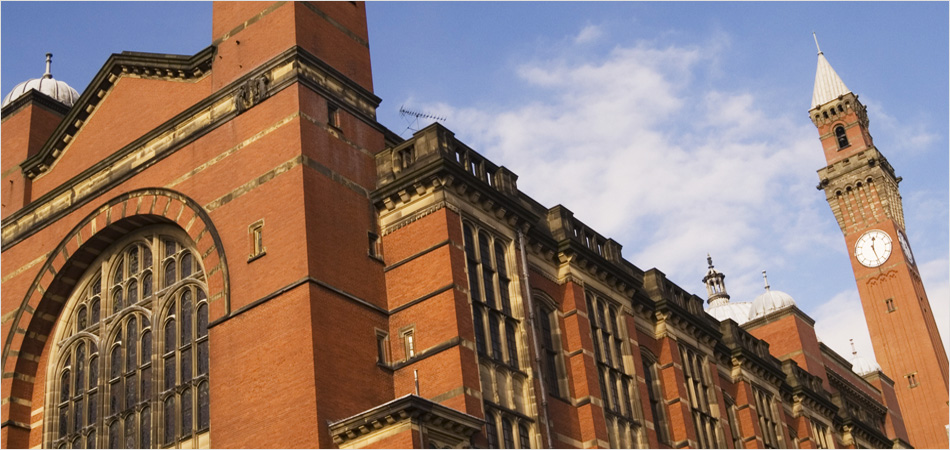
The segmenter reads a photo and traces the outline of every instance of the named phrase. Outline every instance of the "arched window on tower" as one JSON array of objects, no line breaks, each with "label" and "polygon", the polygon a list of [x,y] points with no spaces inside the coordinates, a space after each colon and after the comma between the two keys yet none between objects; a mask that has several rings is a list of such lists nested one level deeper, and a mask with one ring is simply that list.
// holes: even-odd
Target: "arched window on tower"
[{"label": "arched window on tower", "polygon": [[[134,232],[107,249],[90,265],[67,302],[55,339],[58,354],[52,355],[49,373],[57,382],[47,393],[47,405],[57,413],[46,415],[46,447],[65,448],[150,448],[154,446],[208,447],[209,408],[207,284],[200,260],[194,258],[193,246],[185,233],[167,226],[153,226]],[[153,282],[160,274],[153,274],[153,266],[175,268],[165,273],[160,287]]]},{"label": "arched window on tower", "polygon": [[834,131],[837,141],[839,149],[844,149],[850,145],[843,126],[837,126]]}]

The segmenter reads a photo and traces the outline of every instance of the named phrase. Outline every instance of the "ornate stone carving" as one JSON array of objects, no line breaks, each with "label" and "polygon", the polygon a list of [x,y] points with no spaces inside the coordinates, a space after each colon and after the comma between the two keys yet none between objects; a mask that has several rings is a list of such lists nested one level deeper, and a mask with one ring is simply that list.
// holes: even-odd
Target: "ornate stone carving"
[{"label": "ornate stone carving", "polygon": [[235,106],[238,114],[242,113],[247,110],[263,101],[268,95],[268,87],[270,82],[266,73],[259,76],[247,79],[246,83],[238,88],[235,94]]}]

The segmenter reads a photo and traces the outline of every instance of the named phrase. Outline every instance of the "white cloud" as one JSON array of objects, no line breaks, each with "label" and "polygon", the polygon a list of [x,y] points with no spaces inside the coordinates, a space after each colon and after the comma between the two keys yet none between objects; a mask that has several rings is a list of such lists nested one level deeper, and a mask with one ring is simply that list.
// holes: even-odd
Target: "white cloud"
[{"label": "white cloud", "polygon": [[849,290],[837,294],[815,310],[812,316],[815,320],[815,327],[819,340],[850,361],[852,350],[850,344],[852,338],[859,355],[863,357],[876,360],[857,290]]},{"label": "white cloud", "polygon": [[582,44],[592,42],[597,40],[604,34],[602,28],[594,25],[587,25],[574,37],[574,42],[578,44]]},{"label": "white cloud", "polygon": [[[659,46],[644,42],[615,47],[604,55],[565,47],[563,55],[522,64],[513,75],[534,93],[528,103],[500,106],[421,105],[422,109],[450,117],[447,126],[476,151],[519,174],[519,188],[546,206],[565,205],[579,220],[623,244],[624,257],[643,269],[657,267],[686,289],[701,295],[706,252],[711,253],[718,267],[729,275],[728,289],[734,301],[750,301],[762,291],[761,270],[768,269],[773,288],[793,293],[810,281],[790,275],[795,266],[823,267],[822,257],[843,255],[845,250],[822,194],[816,192],[816,170],[825,164],[812,124],[798,119],[801,111],[774,111],[762,93],[711,88],[707,78],[715,78],[721,52],[729,48],[718,35],[699,46]],[[849,338],[854,338],[860,352],[873,356],[857,293],[852,288],[820,304],[821,293],[814,299],[797,299],[804,310],[817,319],[820,336],[843,356],[850,357]],[[947,282],[931,288],[931,299],[947,299]]]}]

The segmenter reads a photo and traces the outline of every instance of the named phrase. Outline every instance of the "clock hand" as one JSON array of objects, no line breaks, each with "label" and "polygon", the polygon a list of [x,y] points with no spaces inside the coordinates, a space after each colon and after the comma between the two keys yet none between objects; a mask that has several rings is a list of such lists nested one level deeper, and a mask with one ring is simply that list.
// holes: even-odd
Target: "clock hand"
[{"label": "clock hand", "polygon": [[879,258],[875,248],[875,237],[872,236],[871,239],[871,248],[876,257]]}]

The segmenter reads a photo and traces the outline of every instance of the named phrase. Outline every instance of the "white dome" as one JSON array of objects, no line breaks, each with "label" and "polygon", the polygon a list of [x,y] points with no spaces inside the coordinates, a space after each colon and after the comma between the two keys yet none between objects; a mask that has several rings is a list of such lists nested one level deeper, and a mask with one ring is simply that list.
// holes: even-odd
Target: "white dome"
[{"label": "white dome", "polygon": [[752,303],[750,315],[750,320],[765,316],[770,313],[792,306],[796,304],[793,298],[788,294],[781,291],[767,289],[764,293],[755,298]]},{"label": "white dome", "polygon": [[51,54],[47,54],[47,67],[46,72],[42,77],[26,81],[18,84],[5,96],[0,107],[5,107],[18,98],[31,90],[35,90],[48,96],[70,107],[79,99],[79,93],[65,82],[53,79],[52,75],[50,72]]},{"label": "white dome", "polygon": [[731,319],[740,325],[748,321],[752,303],[748,302],[725,302],[712,304],[706,312],[721,322],[727,319]]},{"label": "white dome", "polygon": [[852,371],[859,375],[864,376],[881,370],[881,367],[874,360],[855,355],[852,360]]}]

